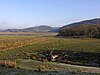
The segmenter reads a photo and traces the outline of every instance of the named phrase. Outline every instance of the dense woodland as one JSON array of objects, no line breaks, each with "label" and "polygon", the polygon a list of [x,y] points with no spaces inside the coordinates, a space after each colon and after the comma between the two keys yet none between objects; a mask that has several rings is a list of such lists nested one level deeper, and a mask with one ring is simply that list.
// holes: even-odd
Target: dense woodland
[{"label": "dense woodland", "polygon": [[65,27],[60,29],[59,32],[58,36],[70,37],[74,37],[78,38],[82,37],[93,38],[100,38],[100,25],[78,25],[80,26],[69,27]]}]

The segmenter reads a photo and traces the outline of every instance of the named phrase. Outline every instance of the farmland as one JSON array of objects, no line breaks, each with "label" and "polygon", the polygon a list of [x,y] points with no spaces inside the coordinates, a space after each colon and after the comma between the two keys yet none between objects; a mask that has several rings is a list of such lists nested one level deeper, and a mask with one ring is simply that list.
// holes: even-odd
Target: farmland
[{"label": "farmland", "polygon": [[14,51],[18,49],[23,48],[23,49],[27,47],[28,47],[32,48],[29,50],[68,50],[82,52],[100,52],[100,39],[84,38],[77,39],[69,38],[61,38],[49,36],[0,36],[0,51],[7,50],[14,50]]},{"label": "farmland", "polygon": [[[26,33],[21,33],[19,36],[19,33],[10,33],[6,33],[0,36],[0,61],[7,60],[11,60],[16,61],[17,65],[18,66],[16,67],[21,66],[21,70],[11,69],[8,70],[8,68],[2,68],[0,71],[2,71],[1,74],[5,73],[5,70],[8,74],[8,71],[12,71],[12,70],[16,72],[16,71],[21,72],[22,70],[22,73],[26,70],[33,73],[33,70],[37,69],[37,65],[38,67],[40,63],[42,66],[47,65],[46,69],[43,70],[49,69],[47,71],[51,73],[51,71],[60,70],[68,69],[67,70],[66,72],[65,70],[65,74],[68,70],[68,74],[69,73],[74,71],[75,73],[77,72],[82,73],[87,72],[86,73],[100,73],[99,70],[99,68],[94,69],[95,72],[93,72],[91,68],[88,69],[86,68],[82,68],[80,72],[80,69],[80,68],[76,66],[76,67],[66,65],[66,64],[64,64],[66,67],[68,68],[66,68],[60,64],[61,63],[60,61],[58,65],[55,65],[58,63],[54,62],[55,63],[51,62],[41,62],[41,57],[45,57],[45,55],[43,54],[41,54],[41,52],[44,53],[44,51],[55,51],[56,49],[56,53],[58,51],[60,51],[61,54],[64,55],[64,52],[68,51],[72,51],[72,53],[74,52],[78,52],[82,53],[80,52],[93,53],[100,53],[100,39],[86,38],[66,38],[58,37],[54,36],[58,33],[41,33],[43,34],[39,33],[37,34],[35,33],[34,35],[30,33],[30,35],[26,35]],[[33,57],[33,55],[36,55],[36,57]],[[86,69],[89,70],[86,72]],[[10,35],[8,34],[12,34],[13,35]],[[64,63],[65,63],[65,61],[64,59]],[[68,63],[70,61],[66,62]],[[77,68],[76,70],[74,69]],[[73,63],[72,61],[71,63]]]}]

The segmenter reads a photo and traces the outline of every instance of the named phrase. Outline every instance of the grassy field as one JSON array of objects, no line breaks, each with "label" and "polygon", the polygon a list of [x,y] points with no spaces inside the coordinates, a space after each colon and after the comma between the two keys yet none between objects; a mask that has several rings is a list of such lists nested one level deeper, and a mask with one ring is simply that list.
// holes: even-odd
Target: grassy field
[{"label": "grassy field", "polygon": [[0,32],[0,35],[3,36],[15,36],[19,35],[28,36],[52,36],[57,35],[57,33],[47,32]]},{"label": "grassy field", "polygon": [[52,37],[36,36],[1,36],[0,39],[0,59],[5,59],[10,58],[8,59],[16,57],[17,59],[17,57],[20,58],[24,56],[24,53],[29,53],[35,50],[66,50],[70,51],[83,52],[91,52],[100,53],[100,39],[91,39],[87,38],[83,39],[84,38],[78,39],[62,38]]},{"label": "grassy field", "polygon": [[[85,67],[72,65],[59,63],[51,62],[42,62],[34,60],[21,59],[17,59],[16,61],[17,63],[17,67],[19,68],[4,68],[0,67],[0,74],[3,75],[8,75],[6,74],[13,75],[99,75],[100,73],[100,68],[89,67]],[[37,71],[39,66],[41,66],[41,72],[37,72],[36,69]]]},{"label": "grassy field", "polygon": [[[76,67],[77,70],[75,71],[75,67],[73,68],[71,68],[68,66],[65,67],[61,65],[57,65],[53,63],[47,62],[41,62],[34,60],[26,59],[26,54],[30,54],[35,52],[33,51],[50,50],[63,50],[79,52],[87,52],[100,53],[100,39],[84,38],[79,38],[81,39],[77,38],[76,39],[70,38],[63,38],[55,37],[54,35],[58,34],[56,33],[52,34],[54,33],[47,34],[49,33],[42,33],[40,36],[40,33],[35,35],[35,33],[33,36],[33,34],[29,36],[30,35],[25,36],[27,35],[20,35],[17,33],[16,33],[17,35],[1,35],[0,38],[0,60],[16,60],[19,67],[20,66],[21,66],[21,70],[16,69],[0,68],[0,70],[1,74],[5,75],[9,72],[7,71],[11,71],[10,74],[11,72],[12,74],[12,70],[16,72],[17,71],[18,73],[23,72],[21,73],[25,72],[27,74],[25,71],[26,70],[28,70],[29,73],[31,70],[32,74],[36,68],[39,64],[43,65],[47,65],[49,67],[45,68],[49,70],[47,72],[48,74],[44,73],[46,74],[39,74],[42,75],[48,75],[53,69],[53,71],[58,70],[63,70],[67,69],[67,71],[63,72],[66,74],[67,73],[71,74],[72,72],[76,72],[75,73],[71,75],[74,75],[77,71],[77,74],[75,75],[77,75],[79,71],[80,73],[80,68],[78,67]],[[90,69],[86,72],[85,71],[86,71],[83,67],[81,70],[81,74],[82,72],[83,74],[84,75],[84,71],[85,73],[93,73],[92,69]],[[96,73],[100,72],[100,70],[99,72],[97,68],[95,73]],[[16,75],[25,75],[23,74],[13,74]],[[8,34],[12,34],[14,33],[10,33]],[[71,73],[70,72],[71,70]],[[4,73],[6,74],[3,74]]]},{"label": "grassy field", "polygon": [[67,38],[62,38],[52,37],[48,36],[50,37],[44,36],[46,37],[42,36],[0,36],[0,51],[5,50],[9,50],[17,48],[23,47],[29,45],[27,46],[32,46],[33,48],[31,49],[38,50],[42,50],[40,49],[47,50],[53,49],[62,50],[69,50],[80,51],[95,52],[100,52],[100,39],[84,38],[77,39]]}]

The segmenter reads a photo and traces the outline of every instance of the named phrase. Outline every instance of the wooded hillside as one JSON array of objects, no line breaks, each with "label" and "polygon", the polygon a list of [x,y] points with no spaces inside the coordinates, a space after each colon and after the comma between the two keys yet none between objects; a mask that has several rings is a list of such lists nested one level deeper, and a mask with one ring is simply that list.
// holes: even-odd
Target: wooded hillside
[{"label": "wooded hillside", "polygon": [[83,37],[96,38],[100,38],[100,25],[82,25],[78,26],[70,27],[65,27],[59,30],[59,35],[58,33],[59,36],[72,37]]}]

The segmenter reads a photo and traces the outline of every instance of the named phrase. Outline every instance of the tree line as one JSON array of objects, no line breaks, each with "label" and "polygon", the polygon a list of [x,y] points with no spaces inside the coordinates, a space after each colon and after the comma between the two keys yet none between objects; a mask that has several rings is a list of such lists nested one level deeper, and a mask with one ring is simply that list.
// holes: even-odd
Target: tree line
[{"label": "tree line", "polygon": [[61,28],[59,31],[59,32],[58,36],[71,37],[75,37],[80,38],[81,37],[94,38],[100,38],[100,25],[78,25],[80,26],[69,27]]}]

